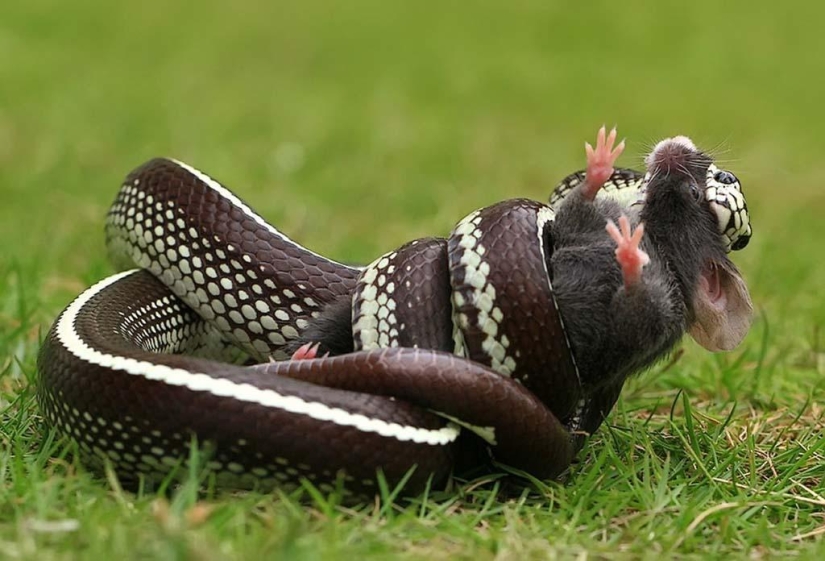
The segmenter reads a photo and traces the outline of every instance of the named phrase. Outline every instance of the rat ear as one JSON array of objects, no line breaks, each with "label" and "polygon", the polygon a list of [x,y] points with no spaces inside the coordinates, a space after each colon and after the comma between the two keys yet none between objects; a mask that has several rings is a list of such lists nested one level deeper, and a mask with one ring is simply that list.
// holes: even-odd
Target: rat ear
[{"label": "rat ear", "polygon": [[739,344],[748,332],[752,321],[753,306],[746,284],[733,263],[726,258],[720,261],[711,261],[703,270],[699,285],[693,301],[694,321],[688,331],[695,341],[708,350],[715,352],[732,350]]}]

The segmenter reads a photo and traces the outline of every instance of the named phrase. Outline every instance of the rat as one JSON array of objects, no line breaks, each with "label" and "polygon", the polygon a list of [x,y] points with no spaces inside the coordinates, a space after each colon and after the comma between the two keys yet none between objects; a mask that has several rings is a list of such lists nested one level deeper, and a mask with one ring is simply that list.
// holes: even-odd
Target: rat
[{"label": "rat", "polygon": [[[701,345],[711,351],[729,350],[737,346],[749,329],[753,309],[745,282],[729,258],[718,227],[718,220],[705,196],[707,172],[713,160],[682,135],[660,141],[646,158],[647,178],[639,204],[625,205],[614,199],[597,196],[614,171],[613,165],[624,149],[624,141],[615,146],[616,129],[608,134],[603,126],[598,133],[595,147],[585,143],[587,162],[584,180],[558,205],[552,228],[553,249],[545,254],[556,300],[579,372],[584,398],[575,418],[565,420],[570,429],[592,434],[613,406],[626,379],[632,374],[643,371],[670,353],[687,332]],[[318,318],[311,322],[291,348],[294,359],[314,358],[318,353],[341,354],[353,351],[351,299],[344,297],[327,305]]]},{"label": "rat", "polygon": [[587,167],[584,180],[559,206],[553,226],[554,251],[548,268],[587,400],[578,422],[582,431],[592,433],[611,409],[627,376],[645,370],[670,352],[687,332],[701,345],[711,351],[731,350],[741,342],[751,325],[752,305],[745,282],[727,255],[726,245],[718,229],[718,220],[705,195],[707,172],[713,160],[682,135],[660,141],[646,158],[647,178],[640,201],[627,207],[612,198],[597,198],[598,192],[614,171],[613,164],[624,149],[624,142],[613,148],[616,136],[615,128],[608,136],[602,126],[595,149],[586,143]]}]

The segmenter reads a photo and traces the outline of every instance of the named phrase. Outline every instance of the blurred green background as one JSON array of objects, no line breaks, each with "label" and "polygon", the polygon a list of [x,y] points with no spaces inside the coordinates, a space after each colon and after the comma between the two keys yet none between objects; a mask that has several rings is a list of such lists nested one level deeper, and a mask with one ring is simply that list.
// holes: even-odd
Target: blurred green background
[{"label": "blurred green background", "polygon": [[[754,234],[750,247],[734,256],[751,288],[759,317],[739,356],[713,357],[687,343],[687,358],[663,376],[632,384],[624,402],[639,403],[637,390],[662,391],[668,405],[680,388],[701,404],[743,400],[756,409],[773,400],[788,406],[823,399],[825,299],[825,177],[824,154],[825,92],[825,8],[814,2],[605,2],[513,1],[509,2],[269,1],[5,1],[0,8],[0,293],[0,331],[17,333],[0,341],[0,367],[32,371],[39,336],[74,295],[112,270],[105,257],[103,221],[123,177],[144,161],[159,154],[179,158],[221,180],[288,235],[335,259],[362,263],[416,236],[443,235],[470,210],[513,196],[544,200],[558,179],[584,165],[584,146],[601,124],[618,125],[629,146],[619,164],[636,167],[656,140],[676,134],[687,134],[741,178],[750,208]],[[0,390],[18,391],[21,383],[6,381]]]},{"label": "blurred green background", "polygon": [[509,197],[545,198],[558,179],[584,164],[583,145],[602,123],[619,126],[629,145],[621,165],[639,166],[646,151],[661,137],[686,133],[742,179],[756,232],[749,248],[735,256],[779,347],[795,354],[819,347],[819,328],[825,320],[825,301],[818,292],[825,280],[825,169],[822,165],[825,86],[821,27],[825,10],[810,3],[694,2],[687,4],[632,2],[299,2],[163,2],[126,3],[34,1],[5,3],[0,28],[0,254],[3,262],[26,272],[28,294],[36,296],[40,322],[46,325],[80,289],[110,272],[102,232],[104,217],[122,178],[143,161],[161,154],[182,159],[221,180],[286,233],[319,252],[344,261],[364,262],[414,237],[446,234],[455,222],[472,209]]},{"label": "blurred green background", "polygon": [[323,251],[350,259],[365,259],[413,235],[444,231],[467,209],[512,195],[542,198],[558,178],[583,163],[582,145],[601,123],[618,124],[630,145],[624,164],[635,164],[654,140],[679,132],[716,151],[745,183],[757,230],[755,254],[766,247],[774,217],[823,204],[820,131],[825,82],[817,77],[823,61],[820,8],[759,10],[752,2],[692,2],[689,9],[671,3],[617,2],[315,2],[145,2],[140,5],[83,1],[71,3],[37,1],[5,3],[0,28],[0,187],[3,195],[2,238],[20,238],[7,252],[16,259],[38,252],[56,261],[49,271],[75,272],[95,253],[105,209],[126,172],[153,155],[172,155],[201,167],[229,184],[263,213]]},{"label": "blurred green background", "polygon": [[507,3],[354,1],[350,2],[160,2],[125,3],[36,1],[4,3],[0,25],[0,252],[3,262],[32,270],[42,286],[32,287],[51,317],[82,287],[108,272],[102,233],[104,215],[124,175],[156,154],[180,158],[222,180],[279,227],[316,250],[342,260],[365,261],[415,236],[443,234],[470,209],[519,195],[543,200],[558,178],[583,165],[583,144],[602,123],[618,124],[629,145],[621,165],[639,165],[646,150],[665,135],[686,134],[710,150],[744,182],[755,230],[752,246],[737,256],[759,305],[778,330],[808,339],[825,318],[825,305],[817,290],[825,277],[823,138],[825,85],[821,28],[825,10],[814,3],[693,2],[689,3],[516,1]]}]

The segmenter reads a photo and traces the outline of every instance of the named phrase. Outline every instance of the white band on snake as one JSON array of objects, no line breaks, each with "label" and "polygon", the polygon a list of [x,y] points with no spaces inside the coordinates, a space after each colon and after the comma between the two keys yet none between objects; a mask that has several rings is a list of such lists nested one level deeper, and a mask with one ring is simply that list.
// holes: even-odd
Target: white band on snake
[{"label": "white band on snake", "polygon": [[[410,475],[411,489],[443,480],[458,467],[494,459],[543,478],[554,478],[567,468],[582,441],[573,433],[582,426],[594,430],[613,403],[622,384],[591,396],[581,380],[554,292],[552,269],[554,209],[585,176],[571,175],[560,184],[550,206],[520,198],[475,211],[458,223],[450,237],[415,240],[359,269],[320,256],[289,239],[218,182],[182,162],[156,158],[128,175],[107,217],[107,242],[115,263],[136,268],[104,279],[74,300],[57,319],[41,350],[38,398],[48,423],[77,442],[86,464],[98,468],[108,461],[124,481],[184,476],[194,442],[208,454],[207,466],[222,487],[263,489],[297,485],[303,477],[325,490],[342,477],[348,492],[372,491],[379,469],[391,483]],[[728,249],[744,247],[751,232],[743,196],[733,175],[708,167],[707,192]],[[288,361],[301,337],[339,303],[345,302],[352,353]],[[617,170],[607,185],[638,199],[650,179],[629,170]]]}]

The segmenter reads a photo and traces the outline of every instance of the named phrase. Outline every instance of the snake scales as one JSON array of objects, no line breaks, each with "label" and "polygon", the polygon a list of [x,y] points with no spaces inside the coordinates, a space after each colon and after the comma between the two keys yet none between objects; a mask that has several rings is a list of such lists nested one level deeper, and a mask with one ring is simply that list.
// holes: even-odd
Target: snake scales
[{"label": "snake scales", "polygon": [[[430,478],[441,481],[459,464],[491,457],[546,479],[566,469],[582,442],[576,430],[594,430],[615,401],[621,386],[596,397],[584,394],[557,306],[547,265],[552,250],[553,207],[517,198],[469,214],[446,239],[431,238],[412,242],[362,268],[349,267],[316,254],[285,237],[216,180],[181,162],[156,158],[128,175],[107,217],[107,243],[115,261],[136,268],[102,280],[75,299],[58,318],[41,347],[39,401],[48,424],[75,440],[87,465],[98,468],[107,461],[123,479],[158,480],[185,471],[193,441],[208,452],[207,466],[221,487],[263,488],[296,485],[303,477],[326,490],[340,476],[349,490],[372,490],[379,468],[390,482],[399,481],[413,469],[408,485],[418,489]],[[356,353],[310,360],[287,360],[289,347],[329,303],[352,297],[352,331]],[[739,184],[715,182],[720,232],[734,248],[742,247],[751,233]],[[605,190],[640,195],[647,177],[631,170],[616,170]],[[555,190],[553,206],[584,178],[581,172],[567,177]]]}]

